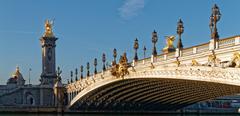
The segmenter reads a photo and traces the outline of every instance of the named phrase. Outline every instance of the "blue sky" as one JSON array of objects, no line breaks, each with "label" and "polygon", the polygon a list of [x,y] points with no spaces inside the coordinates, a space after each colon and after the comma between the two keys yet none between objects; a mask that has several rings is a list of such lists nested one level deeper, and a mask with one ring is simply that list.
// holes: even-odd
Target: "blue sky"
[{"label": "blue sky", "polygon": [[112,61],[112,52],[113,48],[117,48],[119,55],[126,51],[129,59],[133,58],[133,43],[136,36],[139,40],[140,47],[139,50],[139,57],[142,58],[142,46],[146,44],[147,50],[147,55],[151,55],[151,34],[154,29],[158,32],[159,40],[157,44],[158,54],[165,44],[164,36],[169,35],[176,35],[176,25],[179,18],[183,19],[185,30],[182,36],[184,47],[195,45],[209,41],[210,37],[210,31],[208,26],[209,22],[209,18],[213,4],[216,3],[220,8],[222,15],[221,19],[218,24],[218,31],[221,38],[237,35],[239,34],[240,20],[239,6],[240,0],[151,0],[37,0],[0,0],[0,84],[5,84],[17,65],[20,66],[21,71],[25,79],[28,80],[28,69],[32,67],[31,78],[31,82],[38,85],[41,72],[41,49],[39,40],[44,31],[44,23],[45,19],[55,19],[54,32],[58,38],[56,52],[57,50],[57,66],[61,67],[63,71],[63,81],[70,77],[70,71],[83,65],[85,66],[88,61],[92,64],[95,57],[98,58],[99,64],[102,53],[106,53],[108,62]]}]

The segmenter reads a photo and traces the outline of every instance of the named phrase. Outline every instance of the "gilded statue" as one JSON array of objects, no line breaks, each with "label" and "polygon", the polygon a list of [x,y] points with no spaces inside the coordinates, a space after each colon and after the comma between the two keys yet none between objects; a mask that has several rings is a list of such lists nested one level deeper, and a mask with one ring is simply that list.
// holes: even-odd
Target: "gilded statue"
[{"label": "gilded statue", "polygon": [[192,61],[191,65],[194,66],[198,66],[200,64],[194,59],[192,59]]},{"label": "gilded statue", "polygon": [[175,37],[173,36],[167,36],[166,43],[168,48],[174,48],[173,43],[175,39]]},{"label": "gilded statue", "polygon": [[212,54],[213,55],[209,55],[208,58],[208,62],[215,62],[216,58],[216,56]]},{"label": "gilded statue", "polygon": [[121,57],[120,55],[119,64],[116,64],[113,60],[113,62],[111,70],[111,74],[114,76],[119,77],[123,77],[127,74],[129,74],[128,67],[128,60],[126,54],[125,52]]},{"label": "gilded statue", "polygon": [[239,52],[235,52],[233,55],[232,60],[231,58],[230,65],[228,66],[232,67],[235,67],[240,68],[240,53]]},{"label": "gilded statue", "polygon": [[181,63],[178,58],[177,58],[175,62],[174,62],[177,66],[178,67],[179,67]]},{"label": "gilded statue", "polygon": [[175,40],[175,36],[166,36],[166,45],[163,49],[163,52],[166,53],[170,52],[175,50],[175,48],[173,44],[174,40]]},{"label": "gilded statue", "polygon": [[45,32],[44,37],[54,37],[53,31],[52,30],[54,29],[52,29],[54,21],[53,23],[53,20],[46,20],[45,23]]},{"label": "gilded statue", "polygon": [[207,65],[210,66],[216,66],[220,65],[221,60],[218,58],[217,58],[215,54],[210,55],[208,57],[208,61]]}]

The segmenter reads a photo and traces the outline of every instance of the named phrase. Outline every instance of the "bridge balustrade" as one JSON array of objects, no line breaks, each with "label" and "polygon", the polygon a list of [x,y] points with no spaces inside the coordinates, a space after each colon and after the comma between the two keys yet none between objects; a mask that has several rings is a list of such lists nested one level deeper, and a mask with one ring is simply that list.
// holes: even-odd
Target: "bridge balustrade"
[{"label": "bridge balustrade", "polygon": [[235,45],[235,38],[228,38],[220,40],[219,41],[219,46],[220,50],[222,48],[233,46]]},{"label": "bridge balustrade", "polygon": [[196,54],[204,52],[209,51],[209,43],[210,42],[206,43],[196,46],[196,51],[197,49],[196,53],[198,53]]},{"label": "bridge balustrade", "polygon": [[182,51],[182,55],[180,56],[186,56],[193,55],[193,47],[189,48],[187,48],[183,50]]}]

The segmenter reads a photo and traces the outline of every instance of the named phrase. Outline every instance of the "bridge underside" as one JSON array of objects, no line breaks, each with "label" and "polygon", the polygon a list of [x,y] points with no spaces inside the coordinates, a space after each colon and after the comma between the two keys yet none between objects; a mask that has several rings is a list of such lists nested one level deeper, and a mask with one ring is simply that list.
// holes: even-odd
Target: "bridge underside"
[{"label": "bridge underside", "polygon": [[166,79],[147,78],[143,79],[126,79],[105,85],[101,87],[90,92],[82,97],[73,105],[69,108],[73,110],[86,111],[84,110],[91,111],[174,111],[198,102],[216,98],[222,96],[233,95],[240,92],[240,87],[238,86],[228,85],[224,84],[207,82],[199,81],[188,80]]}]

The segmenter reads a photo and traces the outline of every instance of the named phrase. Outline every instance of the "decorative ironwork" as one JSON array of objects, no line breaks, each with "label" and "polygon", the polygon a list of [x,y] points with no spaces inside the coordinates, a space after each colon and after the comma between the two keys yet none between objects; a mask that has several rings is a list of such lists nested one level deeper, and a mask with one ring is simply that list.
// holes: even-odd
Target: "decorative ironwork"
[{"label": "decorative ironwork", "polygon": [[60,81],[61,81],[61,75],[62,71],[59,66],[58,68],[57,66],[57,71],[56,72],[57,76],[57,80]]},{"label": "decorative ironwork", "polygon": [[95,70],[94,68],[94,74],[97,74],[97,58],[95,58],[94,61],[94,66]]},{"label": "decorative ironwork", "polygon": [[177,47],[179,50],[183,48],[182,39],[181,41],[181,36],[184,31],[184,28],[183,23],[181,19],[179,19],[177,27],[177,33],[179,37],[177,45]]},{"label": "decorative ironwork", "polygon": [[112,64],[111,73],[112,75],[118,77],[116,78],[121,77],[123,78],[125,75],[129,74],[128,67],[129,67],[128,62],[128,60],[125,52],[121,57],[120,55],[119,64],[116,64],[113,60],[113,66]]},{"label": "decorative ironwork", "polygon": [[134,60],[137,61],[138,59],[137,51],[139,47],[138,41],[137,37],[134,42],[134,46],[135,52]]},{"label": "decorative ironwork", "polygon": [[157,32],[154,30],[154,32],[152,32],[152,41],[153,45],[152,54],[153,56],[157,56],[156,44],[158,40]]},{"label": "decorative ironwork", "polygon": [[75,72],[75,81],[78,81],[78,69],[76,67]]},{"label": "decorative ironwork", "polygon": [[103,71],[106,71],[106,67],[105,64],[106,60],[106,56],[104,52],[102,55],[103,68]]},{"label": "decorative ironwork", "polygon": [[73,75],[73,71],[70,72],[71,79],[71,83],[73,83],[73,79],[72,81]]},{"label": "decorative ironwork", "polygon": [[80,70],[81,74],[80,78],[83,79],[83,68],[84,68],[82,64],[80,67]]},{"label": "decorative ironwork", "polygon": [[144,54],[144,60],[146,57],[146,47],[144,45],[143,49],[144,53],[143,56]]},{"label": "decorative ironwork", "polygon": [[214,41],[214,50],[216,47],[216,41],[220,40],[219,39],[219,35],[217,29],[217,23],[220,19],[221,18],[221,14],[219,8],[215,3],[212,9],[212,13],[210,17],[210,21],[209,25],[211,32],[211,37]]},{"label": "decorative ironwork", "polygon": [[57,77],[61,77],[62,70],[60,70],[60,67],[57,67],[57,72],[56,70],[57,76]]},{"label": "decorative ironwork", "polygon": [[117,51],[115,47],[113,51],[114,62],[116,63]]},{"label": "decorative ironwork", "polygon": [[87,67],[86,65],[87,71],[87,77],[91,76],[90,75],[90,70],[89,72],[90,67],[90,63],[88,62],[87,62]]}]

